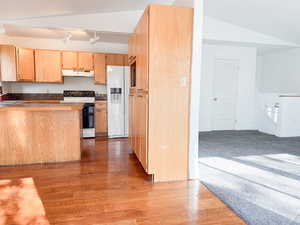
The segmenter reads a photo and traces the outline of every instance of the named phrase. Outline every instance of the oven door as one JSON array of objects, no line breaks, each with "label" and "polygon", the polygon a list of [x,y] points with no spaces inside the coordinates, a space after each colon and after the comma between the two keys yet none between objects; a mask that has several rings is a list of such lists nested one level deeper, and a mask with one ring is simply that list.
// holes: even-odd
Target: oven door
[{"label": "oven door", "polygon": [[84,103],[83,114],[83,129],[95,128],[95,104],[93,103],[86,103],[85,105]]}]

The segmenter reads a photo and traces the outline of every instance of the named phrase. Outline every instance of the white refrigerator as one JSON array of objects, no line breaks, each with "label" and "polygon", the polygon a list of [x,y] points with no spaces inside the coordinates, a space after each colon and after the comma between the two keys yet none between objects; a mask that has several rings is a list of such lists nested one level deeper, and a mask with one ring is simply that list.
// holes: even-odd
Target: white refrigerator
[{"label": "white refrigerator", "polygon": [[111,138],[128,137],[128,111],[129,89],[129,84],[130,68],[127,66],[107,66],[107,102],[108,112],[107,110],[108,118],[108,137]]}]

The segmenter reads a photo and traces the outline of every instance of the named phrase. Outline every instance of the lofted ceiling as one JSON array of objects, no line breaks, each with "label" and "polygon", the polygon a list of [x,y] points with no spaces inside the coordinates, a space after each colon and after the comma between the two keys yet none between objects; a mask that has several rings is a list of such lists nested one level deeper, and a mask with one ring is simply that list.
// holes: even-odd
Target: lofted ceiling
[{"label": "lofted ceiling", "polygon": [[[264,34],[278,38],[285,41],[293,42],[300,45],[300,28],[299,24],[300,18],[300,0],[225,0],[204,0],[204,15],[211,17],[248,29]],[[193,6],[193,0],[174,0],[176,5]]]},{"label": "lofted ceiling", "polygon": [[[204,0],[205,16],[211,17],[264,34],[278,38],[282,40],[300,44],[300,27],[297,22],[300,21],[300,1],[292,0]],[[183,5],[193,7],[193,0],[115,0],[50,0],[28,0],[24,1],[14,0],[10,0],[0,6],[0,23],[5,21],[14,20],[21,21],[26,18],[35,18],[46,17],[45,19],[61,15],[75,15],[91,13],[100,13],[142,10],[150,3]],[[54,38],[59,39],[66,30],[48,29],[46,24],[36,25],[44,28],[19,27],[15,26],[5,27],[5,30],[8,35],[15,36],[50,38]],[[126,43],[129,34],[103,32],[102,36],[103,40],[121,43]],[[77,35],[74,30],[73,40],[86,40],[90,35],[89,31],[83,31],[87,34]]]},{"label": "lofted ceiling", "polygon": [[80,14],[93,13],[116,12],[122,11],[143,10],[149,3],[172,4],[174,0],[50,0],[28,0],[24,1],[16,0],[9,0],[2,4],[0,8],[0,20],[10,20],[30,18],[45,17],[61,15],[69,15]]},{"label": "lofted ceiling", "polygon": [[[94,37],[95,32],[90,30],[76,29],[69,29],[47,28],[43,28],[33,27],[14,25],[4,25],[5,32],[9,36],[17,36],[21,37],[40,38],[59,39],[63,40],[68,34],[71,34],[71,39],[73,40],[88,41]],[[100,37],[99,42],[105,42],[122,43],[124,44],[128,43],[129,33],[104,32],[97,32],[96,35]]]},{"label": "lofted ceiling", "polygon": [[296,0],[225,0],[205,0],[205,15],[209,16],[249,29],[279,38],[283,40],[300,44],[300,28],[299,24],[300,18],[300,1]]}]

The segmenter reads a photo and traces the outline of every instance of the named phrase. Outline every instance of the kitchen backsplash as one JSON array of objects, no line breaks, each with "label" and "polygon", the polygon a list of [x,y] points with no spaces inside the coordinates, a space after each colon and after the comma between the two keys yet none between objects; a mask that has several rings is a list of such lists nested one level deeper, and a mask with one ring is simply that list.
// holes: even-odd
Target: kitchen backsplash
[{"label": "kitchen backsplash", "polygon": [[80,77],[65,77],[64,79],[64,83],[60,84],[38,83],[9,83],[3,82],[2,85],[7,93],[50,93],[48,94],[55,93],[63,93],[64,90],[91,90],[95,91],[97,95],[106,94],[106,85],[95,85],[94,83],[94,79],[92,78]]}]

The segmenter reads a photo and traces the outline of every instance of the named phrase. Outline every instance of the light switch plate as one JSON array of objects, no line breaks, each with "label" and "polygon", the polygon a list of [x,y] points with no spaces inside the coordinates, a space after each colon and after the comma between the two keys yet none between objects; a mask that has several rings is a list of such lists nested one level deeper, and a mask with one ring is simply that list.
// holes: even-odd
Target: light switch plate
[{"label": "light switch plate", "polygon": [[180,87],[187,87],[188,80],[187,76],[182,76],[180,79]]}]

